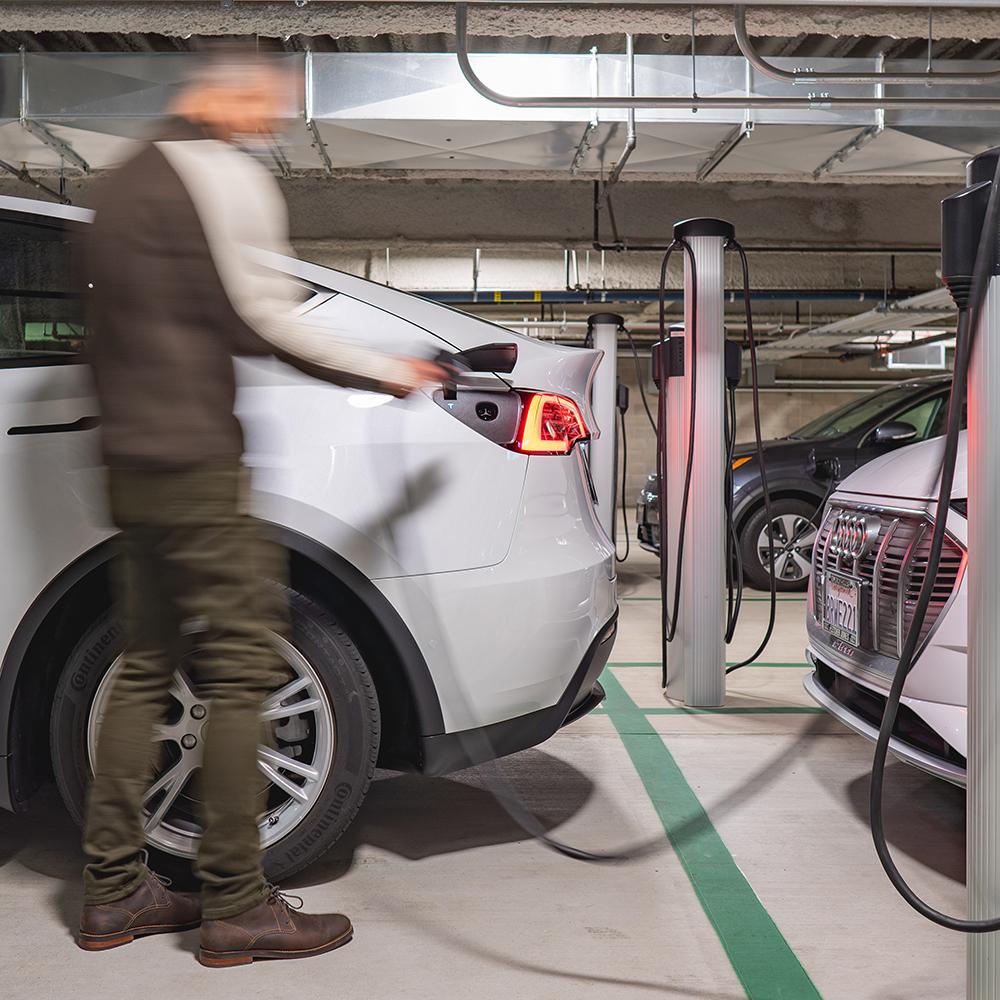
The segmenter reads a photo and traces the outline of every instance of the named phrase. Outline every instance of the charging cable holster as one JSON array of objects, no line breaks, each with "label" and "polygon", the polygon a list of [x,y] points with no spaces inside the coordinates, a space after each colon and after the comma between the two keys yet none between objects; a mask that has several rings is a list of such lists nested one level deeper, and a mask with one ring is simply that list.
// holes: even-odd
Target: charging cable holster
[{"label": "charging cable holster", "polygon": [[726,340],[724,345],[725,355],[724,360],[725,376],[727,387],[735,389],[739,384],[742,378],[742,347],[738,342]]},{"label": "charging cable holster", "polygon": [[663,381],[668,378],[683,376],[685,372],[684,349],[684,337],[675,335],[653,344],[651,351],[651,365],[653,381],[659,389],[663,390]]}]

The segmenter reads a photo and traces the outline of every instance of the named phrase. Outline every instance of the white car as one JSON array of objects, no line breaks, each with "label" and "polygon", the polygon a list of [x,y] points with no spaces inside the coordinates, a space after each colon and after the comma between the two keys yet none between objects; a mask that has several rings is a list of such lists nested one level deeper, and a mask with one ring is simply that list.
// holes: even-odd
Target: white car
[{"label": "white car", "polygon": [[[926,572],[933,518],[938,516],[936,495],[944,438],[935,438],[876,459],[844,480],[828,503],[814,550],[807,616],[808,657],[815,670],[805,680],[806,689],[818,703],[855,731],[875,742],[901,648]],[[940,565],[912,671],[906,680],[891,751],[902,759],[937,776],[962,785],[966,783],[967,633],[965,572],[967,561],[967,491],[966,436],[962,431],[950,508],[944,512],[948,527]]]},{"label": "white car", "polygon": [[[274,360],[239,360],[237,412],[245,427],[255,511],[290,555],[291,641],[275,638],[291,678],[264,706],[274,745],[259,748],[261,834],[268,873],[278,878],[304,867],[331,845],[355,816],[377,765],[437,775],[538,744],[602,700],[598,678],[615,640],[617,610],[614,550],[597,517],[585,437],[595,429],[588,395],[601,352],[543,344],[434,303],[324,267],[272,255],[266,264],[292,274],[304,287],[303,311],[332,330],[394,351],[430,356],[440,349],[463,352],[472,369],[452,398],[438,388],[401,401],[315,382]],[[0,604],[0,806],[18,811],[53,772],[69,811],[79,820],[96,736],[122,645],[109,582],[115,535],[104,513],[97,410],[86,367],[75,353],[86,340],[82,299],[71,279],[72,243],[91,213],[80,209],[3,196],[0,200],[0,544],[5,566]],[[155,734],[161,754],[144,803],[148,844],[164,861],[195,856],[200,834],[197,798],[204,707],[182,665],[173,689],[170,713]]]}]

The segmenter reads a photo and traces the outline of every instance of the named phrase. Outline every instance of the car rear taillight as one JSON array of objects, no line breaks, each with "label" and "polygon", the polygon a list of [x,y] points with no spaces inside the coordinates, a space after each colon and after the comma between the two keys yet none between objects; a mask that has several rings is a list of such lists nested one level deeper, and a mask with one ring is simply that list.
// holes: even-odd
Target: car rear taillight
[{"label": "car rear taillight", "polygon": [[590,436],[579,407],[573,400],[559,395],[546,393],[521,392],[522,412],[516,439],[510,446],[513,450],[526,454],[547,454],[564,455],[569,453],[576,442],[586,439]]}]

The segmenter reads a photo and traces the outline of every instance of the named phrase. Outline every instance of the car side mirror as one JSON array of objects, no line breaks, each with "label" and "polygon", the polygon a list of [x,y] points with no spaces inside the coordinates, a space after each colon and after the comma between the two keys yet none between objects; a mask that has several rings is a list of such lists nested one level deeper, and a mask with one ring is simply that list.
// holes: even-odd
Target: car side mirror
[{"label": "car side mirror", "polygon": [[882,444],[902,444],[914,440],[917,436],[917,429],[910,423],[899,420],[890,420],[878,426],[874,434],[874,442]]}]

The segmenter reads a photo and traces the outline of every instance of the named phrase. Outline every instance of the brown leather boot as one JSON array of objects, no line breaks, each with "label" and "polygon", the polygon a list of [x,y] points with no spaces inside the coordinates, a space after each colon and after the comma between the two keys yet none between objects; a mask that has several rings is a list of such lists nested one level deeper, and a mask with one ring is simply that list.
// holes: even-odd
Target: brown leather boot
[{"label": "brown leather boot", "polygon": [[308,914],[292,910],[288,899],[272,886],[265,900],[248,911],[221,919],[208,919],[202,922],[199,962],[206,966],[216,968],[248,964],[255,959],[286,959],[310,957],[328,952],[349,942],[354,934],[349,918],[340,914]]},{"label": "brown leather boot", "polygon": [[85,905],[82,912],[78,944],[83,950],[94,951],[105,950],[129,943],[137,937],[193,929],[201,923],[201,906],[199,897],[170,891],[154,873],[149,872],[141,885],[129,896],[109,903]]}]

